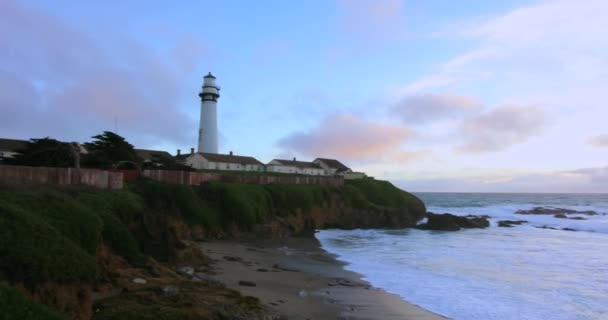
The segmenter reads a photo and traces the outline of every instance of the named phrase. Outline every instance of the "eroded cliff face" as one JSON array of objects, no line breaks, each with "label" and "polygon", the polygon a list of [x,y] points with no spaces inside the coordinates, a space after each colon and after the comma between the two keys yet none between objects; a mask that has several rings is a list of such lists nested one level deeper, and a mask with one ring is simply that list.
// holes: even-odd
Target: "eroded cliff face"
[{"label": "eroded cliff face", "polygon": [[367,208],[355,208],[348,206],[339,199],[333,199],[331,203],[327,203],[322,206],[315,206],[307,211],[300,209],[292,210],[277,208],[269,220],[256,225],[252,230],[262,236],[277,238],[292,236],[313,235],[315,230],[325,229],[386,228],[404,228],[413,226],[424,217],[424,209],[408,208],[391,208],[378,206]]},{"label": "eroded cliff face", "polygon": [[339,197],[332,197],[331,201],[313,207],[308,210],[299,209],[273,208],[269,218],[251,227],[244,227],[234,224],[228,226],[221,232],[210,232],[199,226],[191,226],[178,219],[173,218],[157,219],[156,225],[141,225],[145,230],[146,238],[139,241],[146,241],[148,249],[146,253],[151,254],[164,261],[173,262],[181,255],[180,250],[184,248],[180,243],[181,240],[192,240],[196,241],[214,239],[237,238],[244,235],[271,238],[283,238],[291,236],[313,236],[315,230],[323,229],[388,228],[405,228],[415,226],[418,221],[424,218],[426,209],[422,201],[408,207],[394,208],[378,206],[373,206],[366,208],[355,208],[349,205]]}]

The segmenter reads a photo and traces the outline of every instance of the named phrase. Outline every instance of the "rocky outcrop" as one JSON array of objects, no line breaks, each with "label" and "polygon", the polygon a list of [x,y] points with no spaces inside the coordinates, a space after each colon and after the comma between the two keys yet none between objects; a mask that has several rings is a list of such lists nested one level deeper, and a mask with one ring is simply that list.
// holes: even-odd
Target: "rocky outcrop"
[{"label": "rocky outcrop", "polygon": [[520,225],[524,223],[527,223],[527,221],[523,220],[501,220],[503,221],[498,221],[497,225],[499,226],[497,227],[513,227],[516,225]]},{"label": "rocky outcrop", "polygon": [[562,208],[544,207],[536,207],[529,210],[519,210],[515,212],[516,214],[527,215],[553,215],[557,218],[565,218],[567,214],[579,214],[592,216],[593,215],[598,215],[599,213],[590,210],[586,211],[580,211],[569,209]]},{"label": "rocky outcrop", "polygon": [[489,227],[489,222],[486,216],[458,216],[446,213],[442,214],[427,213],[428,222],[416,227],[424,230],[431,230],[454,231],[460,230],[462,228],[484,228]]}]

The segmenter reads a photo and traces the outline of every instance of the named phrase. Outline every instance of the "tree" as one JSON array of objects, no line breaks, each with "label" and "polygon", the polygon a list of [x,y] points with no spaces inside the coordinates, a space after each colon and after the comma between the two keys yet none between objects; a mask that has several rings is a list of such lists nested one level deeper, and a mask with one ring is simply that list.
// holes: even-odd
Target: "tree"
[{"label": "tree", "polygon": [[86,143],[84,145],[88,153],[83,159],[87,166],[101,168],[110,168],[122,162],[126,162],[139,163],[140,161],[135,152],[134,147],[119,135],[109,131],[104,131],[103,133],[92,137],[94,141]]},{"label": "tree", "polygon": [[15,157],[7,159],[8,164],[30,166],[63,167],[70,167],[76,165],[79,159],[73,152],[74,148],[73,144],[60,141],[46,137],[47,138],[34,139],[30,139],[22,150],[18,150],[18,153]]}]

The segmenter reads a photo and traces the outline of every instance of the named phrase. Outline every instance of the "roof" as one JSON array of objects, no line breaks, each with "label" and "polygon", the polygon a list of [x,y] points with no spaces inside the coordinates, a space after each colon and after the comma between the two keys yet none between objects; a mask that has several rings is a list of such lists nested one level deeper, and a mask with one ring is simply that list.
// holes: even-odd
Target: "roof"
[{"label": "roof", "polygon": [[264,164],[252,157],[246,156],[241,156],[229,154],[225,154],[203,153],[199,153],[206,159],[209,161],[214,162],[232,163],[245,165],[247,164],[260,165]]},{"label": "roof", "polygon": [[211,78],[215,79],[217,78],[210,73],[212,72],[210,72],[205,76],[203,77],[206,78]]},{"label": "roof", "polygon": [[171,154],[165,151],[153,150],[140,149],[136,149],[134,150],[137,156],[145,160],[151,160],[155,157],[161,157],[172,158]]},{"label": "roof", "polygon": [[25,140],[7,139],[0,138],[0,151],[17,151],[22,149],[26,147],[28,141]]},{"label": "roof", "polygon": [[337,172],[346,171],[350,170],[350,169],[339,161],[334,159],[318,158],[314,160],[317,161],[321,161],[331,168],[337,169]]},{"label": "roof", "polygon": [[283,165],[288,166],[294,166],[298,168],[307,168],[322,169],[320,166],[312,162],[308,162],[292,160],[275,159],[271,160],[274,161],[278,162]]}]

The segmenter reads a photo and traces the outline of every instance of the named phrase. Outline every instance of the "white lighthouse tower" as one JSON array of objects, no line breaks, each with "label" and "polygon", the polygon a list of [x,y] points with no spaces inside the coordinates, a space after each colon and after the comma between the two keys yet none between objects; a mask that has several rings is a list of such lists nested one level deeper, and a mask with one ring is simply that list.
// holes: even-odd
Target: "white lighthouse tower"
[{"label": "white lighthouse tower", "polygon": [[217,113],[217,101],[219,97],[219,92],[220,88],[216,85],[216,78],[209,72],[204,78],[204,82],[199,96],[201,99],[201,110],[198,143],[198,152],[211,153],[218,154],[218,136]]}]

